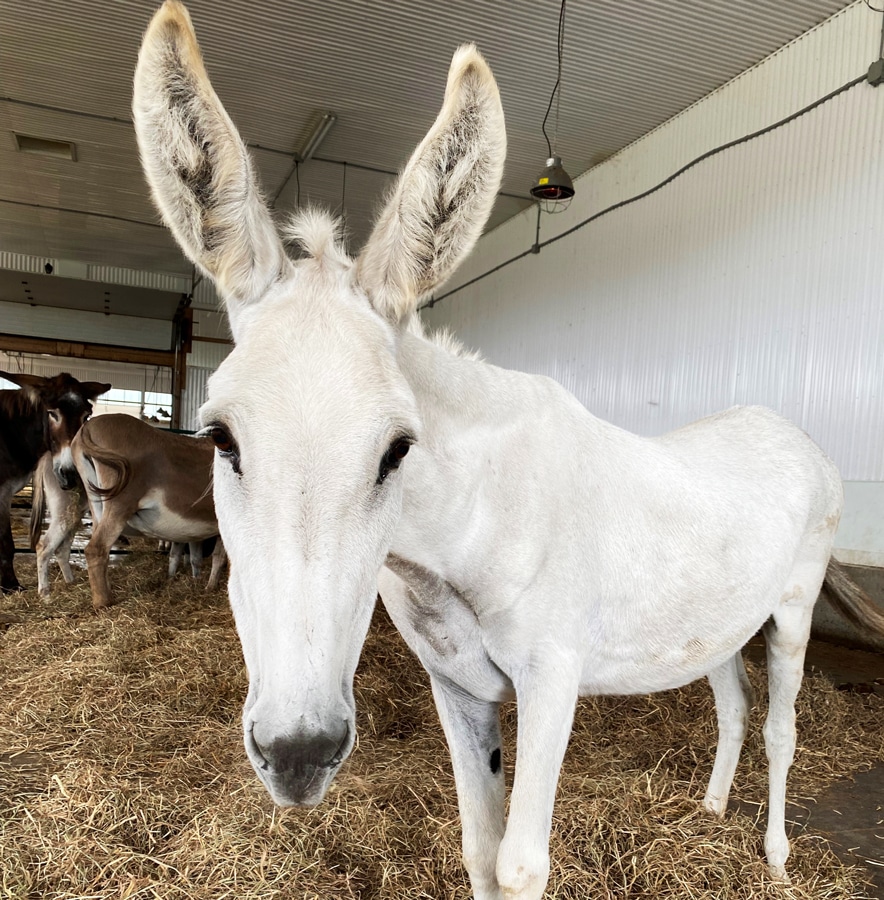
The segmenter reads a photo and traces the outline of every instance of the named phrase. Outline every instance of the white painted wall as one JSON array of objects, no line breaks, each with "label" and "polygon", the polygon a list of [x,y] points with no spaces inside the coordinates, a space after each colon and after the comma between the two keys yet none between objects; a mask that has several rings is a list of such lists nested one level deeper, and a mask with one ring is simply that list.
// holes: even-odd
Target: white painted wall
[{"label": "white painted wall", "polygon": [[[572,391],[595,414],[640,434],[657,434],[736,403],[759,403],[777,409],[807,430],[837,462],[847,483],[845,516],[837,543],[844,560],[884,565],[884,319],[884,90],[863,83],[785,127],[704,161],[650,197],[604,217],[556,243],[447,298],[423,314],[431,325],[447,325],[495,364],[551,375]],[[878,52],[882,17],[857,2],[579,179],[575,199],[567,213],[542,219],[542,241],[612,204],[645,191],[705,151],[768,125],[864,73]],[[536,215],[532,209],[487,234],[463,269],[440,295],[532,245]]]}]

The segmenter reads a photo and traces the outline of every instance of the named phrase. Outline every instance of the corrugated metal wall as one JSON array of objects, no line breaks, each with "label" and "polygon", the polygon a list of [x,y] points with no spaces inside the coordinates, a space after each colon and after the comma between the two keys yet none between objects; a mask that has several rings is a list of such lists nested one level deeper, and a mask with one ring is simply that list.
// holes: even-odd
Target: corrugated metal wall
[{"label": "corrugated metal wall", "polygon": [[200,427],[198,412],[206,397],[206,388],[208,380],[215,369],[189,365],[187,371],[187,380],[186,387],[182,394],[180,428],[190,430],[196,430]]},{"label": "corrugated metal wall", "polygon": [[[760,403],[779,410],[806,429],[837,462],[846,480],[884,481],[884,405],[881,398],[884,369],[884,90],[863,83],[783,128],[703,162],[654,195],[617,212],[451,296],[424,314],[431,324],[445,324],[497,364],[551,375],[572,391],[594,413],[630,430],[654,435],[735,403]],[[579,179],[575,201],[565,215],[544,217],[542,240],[611,204],[647,189],[705,151],[771,123],[863,73],[878,53],[881,19],[857,3]],[[456,284],[487,270],[534,243],[534,216],[523,214],[484,237]]]}]

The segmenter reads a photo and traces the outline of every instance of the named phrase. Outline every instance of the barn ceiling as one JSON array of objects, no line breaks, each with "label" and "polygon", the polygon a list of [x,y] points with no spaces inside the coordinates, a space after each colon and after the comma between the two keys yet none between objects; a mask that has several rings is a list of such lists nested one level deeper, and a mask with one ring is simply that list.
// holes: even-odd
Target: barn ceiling
[{"label": "barn ceiling", "polygon": [[[462,42],[474,40],[492,65],[500,85],[508,126],[509,154],[503,187],[490,224],[498,224],[529,204],[527,190],[548,153],[540,127],[555,78],[558,0],[419,0],[395,4],[364,0],[288,4],[276,0],[192,0],[188,3],[214,86],[250,147],[266,192],[280,216],[309,201],[344,213],[352,251],[364,241],[380,197],[438,112],[451,53]],[[131,120],[131,78],[142,33],[157,4],[150,0],[46,0],[36,3],[0,0],[0,257],[8,261],[12,254],[150,272],[190,275],[191,268],[157,218],[141,174]],[[587,170],[841,8],[845,0],[641,0],[572,0],[567,9],[558,150],[572,176]],[[293,170],[293,157],[324,110],[334,111],[337,121],[313,159]],[[14,133],[75,143],[76,160],[26,153],[18,150]],[[75,279],[64,279],[69,296],[44,289],[42,302],[76,307],[93,308],[97,295]],[[150,296],[133,295],[120,309],[161,316],[171,304],[157,292],[157,307],[149,310]],[[21,279],[4,278],[1,285],[20,287]]]}]

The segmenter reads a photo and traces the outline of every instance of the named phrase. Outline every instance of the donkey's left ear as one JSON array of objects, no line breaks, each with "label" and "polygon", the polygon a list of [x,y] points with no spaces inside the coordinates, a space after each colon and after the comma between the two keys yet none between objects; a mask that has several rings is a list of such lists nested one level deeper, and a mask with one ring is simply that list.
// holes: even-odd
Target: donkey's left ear
[{"label": "donkey's left ear", "polygon": [[357,278],[377,311],[393,322],[402,321],[415,310],[420,299],[450,276],[478,239],[490,213],[500,184],[506,152],[505,124],[498,88],[488,65],[473,45],[465,45],[456,52],[451,63],[443,106],[436,122],[408,161],[357,263]]},{"label": "donkey's left ear", "polygon": [[256,302],[290,264],[261,195],[246,147],[209,82],[187,9],[176,0],[166,0],[151,22],[143,40],[134,81],[133,114],[142,163],[157,206],[185,254],[214,280],[226,301],[234,333],[236,315],[244,304]]},{"label": "donkey's left ear", "polygon": [[91,401],[110,390],[112,386],[110,383],[89,382],[81,382],[82,392],[83,396]]}]

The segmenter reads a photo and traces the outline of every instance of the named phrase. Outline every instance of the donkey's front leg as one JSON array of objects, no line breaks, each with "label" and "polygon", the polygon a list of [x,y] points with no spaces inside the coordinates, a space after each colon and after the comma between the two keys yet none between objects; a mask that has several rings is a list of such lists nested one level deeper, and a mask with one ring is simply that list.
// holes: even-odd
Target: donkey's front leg
[{"label": "donkey's front leg", "polygon": [[13,562],[15,547],[11,527],[11,504],[12,498],[16,492],[23,484],[16,480],[8,482],[0,488],[0,592],[5,593],[23,590],[17,579],[14,571]]},{"label": "donkey's front leg", "polygon": [[190,561],[191,569],[193,578],[199,580],[201,576],[203,556],[203,540],[190,541],[188,545],[189,549]]},{"label": "donkey's front leg", "polygon": [[570,735],[578,693],[579,669],[576,662],[553,667],[548,664],[529,668],[515,681],[518,709],[517,750],[515,774],[505,835],[499,851],[496,872],[503,896],[509,900],[539,900],[546,886],[549,873],[549,841],[555,795],[562,762]]},{"label": "donkey's front leg", "polygon": [[206,588],[207,593],[217,590],[227,556],[223,542],[219,534],[216,540],[216,544],[211,559],[211,567],[210,576]]},{"label": "donkey's front leg", "polygon": [[54,554],[65,580],[69,584],[74,580],[70,565],[70,551],[76,528],[76,524],[70,521],[68,516],[58,515],[50,521],[49,527],[38,542],[36,550],[38,582],[39,593],[44,596],[48,596],[51,590],[50,569],[51,560]]},{"label": "donkey's front leg", "polygon": [[449,747],[455,778],[461,822],[464,864],[469,875],[475,900],[502,900],[496,877],[496,864],[499,846],[504,832],[505,781],[503,776],[501,738],[499,724],[499,704],[477,700],[441,676],[431,676],[433,695]]}]

